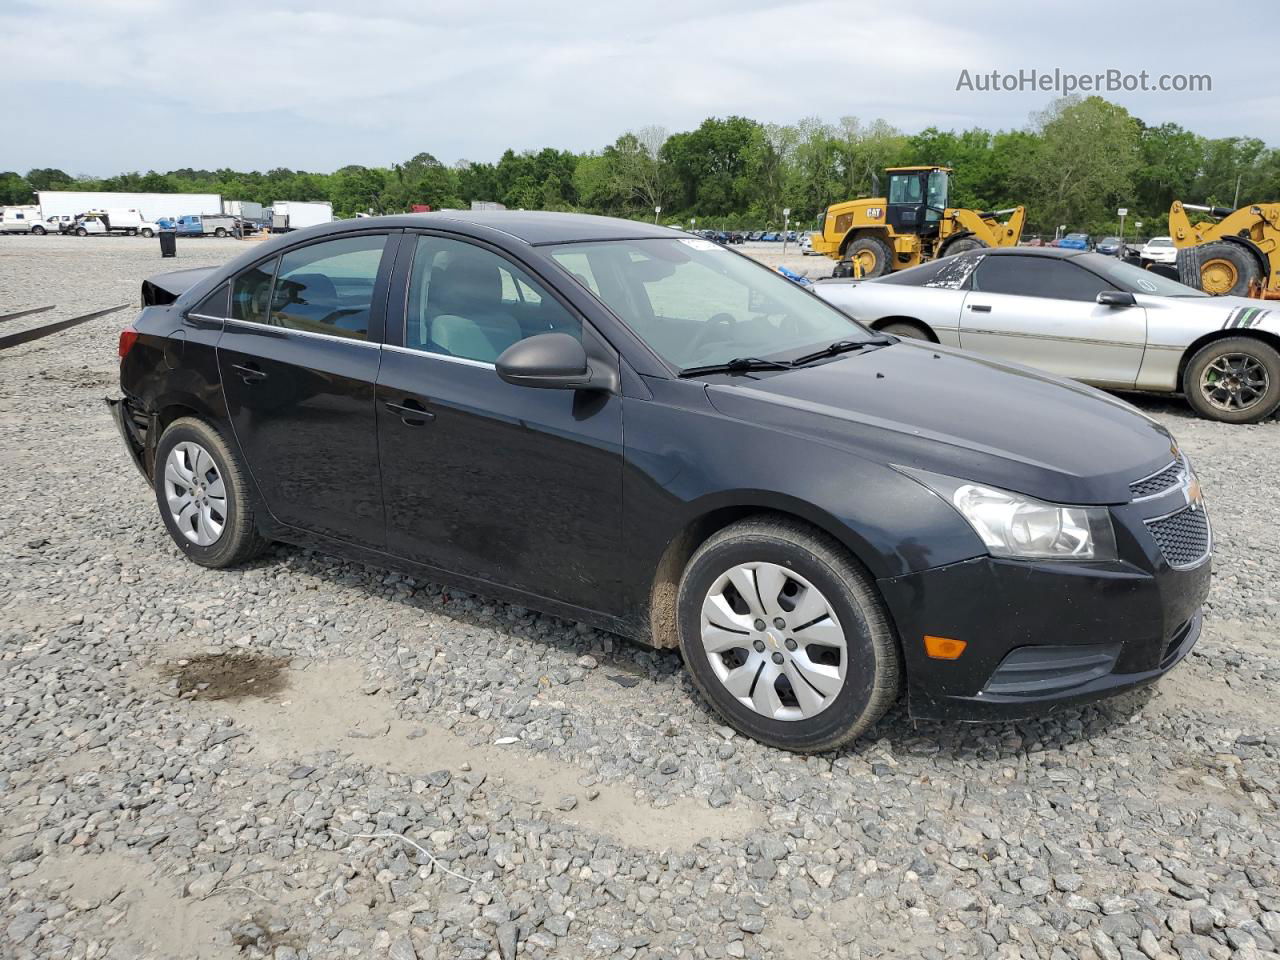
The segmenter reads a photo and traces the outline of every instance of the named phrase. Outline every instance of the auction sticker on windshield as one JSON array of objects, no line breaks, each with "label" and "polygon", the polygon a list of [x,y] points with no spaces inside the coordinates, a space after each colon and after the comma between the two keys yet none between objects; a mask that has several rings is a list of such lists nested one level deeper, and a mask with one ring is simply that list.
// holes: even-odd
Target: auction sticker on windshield
[{"label": "auction sticker on windshield", "polygon": [[712,251],[723,250],[724,248],[713,242],[708,240],[697,238],[681,238],[680,242],[694,249],[702,251]]}]

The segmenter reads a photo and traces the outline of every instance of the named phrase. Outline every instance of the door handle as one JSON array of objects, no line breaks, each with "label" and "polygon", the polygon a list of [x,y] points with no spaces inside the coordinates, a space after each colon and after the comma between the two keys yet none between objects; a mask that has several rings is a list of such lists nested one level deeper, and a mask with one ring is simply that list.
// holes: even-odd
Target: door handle
[{"label": "door handle", "polygon": [[384,406],[391,412],[399,416],[404,424],[410,426],[421,426],[435,419],[435,414],[428,411],[419,403],[411,399],[407,399],[400,403],[385,401]]},{"label": "door handle", "polygon": [[971,304],[967,306],[970,311],[977,312],[990,313],[992,309],[991,305],[979,304]]},{"label": "door handle", "polygon": [[251,384],[259,382],[267,378],[267,374],[254,364],[233,364],[232,368],[242,380],[245,384]]}]

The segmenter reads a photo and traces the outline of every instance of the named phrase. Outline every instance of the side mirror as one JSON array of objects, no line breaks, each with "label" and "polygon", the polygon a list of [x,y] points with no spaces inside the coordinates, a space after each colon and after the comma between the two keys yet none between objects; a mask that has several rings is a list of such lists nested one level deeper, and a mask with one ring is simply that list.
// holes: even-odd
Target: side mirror
[{"label": "side mirror", "polygon": [[578,339],[563,333],[544,333],[521,340],[506,349],[496,360],[496,370],[502,381],[519,386],[555,389],[576,389],[590,386],[592,378],[586,350]]},{"label": "side mirror", "polygon": [[1126,291],[1110,290],[1099,292],[1096,298],[1096,302],[1101,305],[1116,307],[1131,307],[1136,306],[1136,299],[1132,293]]}]

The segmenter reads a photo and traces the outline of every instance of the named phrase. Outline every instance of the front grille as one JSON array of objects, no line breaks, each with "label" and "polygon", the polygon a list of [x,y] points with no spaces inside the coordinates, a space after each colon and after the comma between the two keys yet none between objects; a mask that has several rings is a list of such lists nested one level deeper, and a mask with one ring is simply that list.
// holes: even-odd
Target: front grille
[{"label": "front grille", "polygon": [[1158,472],[1150,476],[1130,483],[1130,489],[1134,498],[1144,498],[1157,495],[1181,483],[1184,475],[1184,467],[1180,460],[1172,463]]},{"label": "front grille", "polygon": [[1210,529],[1207,515],[1202,507],[1189,506],[1173,514],[1145,522],[1170,566],[1177,568],[1192,566],[1205,558],[1210,550]]}]

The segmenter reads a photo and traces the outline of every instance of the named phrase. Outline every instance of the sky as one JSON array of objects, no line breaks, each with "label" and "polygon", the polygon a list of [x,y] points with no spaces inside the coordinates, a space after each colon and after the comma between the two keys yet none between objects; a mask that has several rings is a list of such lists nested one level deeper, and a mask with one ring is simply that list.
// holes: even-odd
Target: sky
[{"label": "sky", "polygon": [[927,127],[1021,129],[1057,95],[1040,89],[990,92],[957,88],[966,69],[972,87],[993,70],[1125,74],[1209,73],[1213,89],[1200,92],[1101,92],[1148,123],[1175,122],[1206,136],[1254,136],[1280,146],[1280,92],[1266,45],[1274,0],[1219,0],[1207,22],[1202,1],[1164,0],[1159,4],[1045,0],[854,4],[848,0],[465,0],[0,0],[0,84],[6,133],[0,140],[0,171],[52,166],[83,176],[181,168],[298,169],[326,172],[351,163],[384,167],[426,150],[444,162],[496,160],[505,148],[599,150],[626,130],[655,124],[673,132],[693,128],[707,116],[744,115],[763,122],[792,123],[803,117],[883,119],[908,133]]}]

